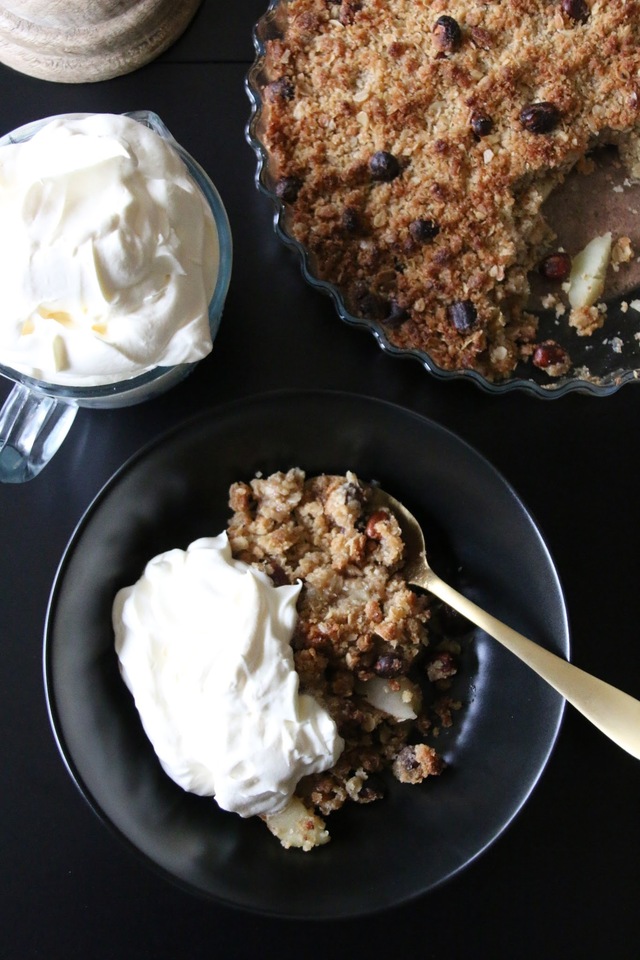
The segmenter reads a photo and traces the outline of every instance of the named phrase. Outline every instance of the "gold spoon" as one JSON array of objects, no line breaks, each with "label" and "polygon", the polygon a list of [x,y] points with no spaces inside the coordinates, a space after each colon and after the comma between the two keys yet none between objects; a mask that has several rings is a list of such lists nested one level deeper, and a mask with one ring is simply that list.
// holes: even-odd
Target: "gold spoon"
[{"label": "gold spoon", "polygon": [[587,673],[528,639],[483,610],[442,580],[430,567],[427,560],[423,532],[417,520],[403,504],[377,487],[373,487],[372,502],[374,509],[387,509],[394,514],[400,526],[405,544],[405,562],[403,574],[407,582],[429,591],[490,635],[530,667],[608,737],[635,757],[640,759],[640,701]]}]

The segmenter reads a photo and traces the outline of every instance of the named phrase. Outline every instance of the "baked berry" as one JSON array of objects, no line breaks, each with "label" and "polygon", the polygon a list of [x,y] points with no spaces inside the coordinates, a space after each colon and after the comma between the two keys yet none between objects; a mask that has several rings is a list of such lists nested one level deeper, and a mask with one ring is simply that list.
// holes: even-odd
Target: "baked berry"
[{"label": "baked berry", "polygon": [[589,8],[585,0],[561,0],[561,6],[563,11],[569,19],[577,23],[584,23],[588,20],[590,12]]},{"label": "baked berry", "polygon": [[533,364],[538,368],[543,370],[551,376],[560,376],[567,372],[571,365],[571,360],[567,352],[556,342],[552,340],[546,340],[537,345],[534,351],[532,359]]},{"label": "baked berry", "polygon": [[557,126],[560,121],[560,111],[552,102],[542,101],[525,106],[521,111],[519,117],[520,122],[524,129],[533,134],[545,134],[550,132]]},{"label": "baked berry", "polygon": [[471,128],[475,136],[479,138],[485,137],[491,133],[493,129],[493,120],[487,114],[480,112],[474,112],[470,121]]},{"label": "baked berry", "polygon": [[400,174],[400,164],[396,157],[391,153],[387,151],[378,151],[370,158],[369,165],[370,173],[375,180],[390,182]]},{"label": "baked berry", "polygon": [[403,660],[397,655],[388,654],[380,656],[376,661],[373,667],[375,674],[380,677],[387,679],[398,677],[403,673],[405,668]]},{"label": "baked berry", "polygon": [[451,322],[458,331],[463,333],[469,331],[474,325],[477,319],[477,311],[474,304],[469,300],[457,301],[451,304],[448,308],[448,315]]},{"label": "baked berry", "polygon": [[440,231],[440,227],[434,220],[420,218],[413,221],[409,224],[409,231],[413,239],[419,243],[425,243],[435,238]]},{"label": "baked berry", "polygon": [[277,182],[275,186],[275,192],[277,197],[286,203],[295,203],[302,185],[302,181],[297,176],[283,176]]},{"label": "baked berry", "polygon": [[360,232],[362,227],[360,215],[354,207],[347,206],[343,209],[342,216],[342,225],[346,232],[353,234]]},{"label": "baked berry", "polygon": [[571,259],[568,253],[561,251],[557,251],[546,256],[541,262],[539,266],[539,273],[548,280],[563,281],[569,277],[571,270]]},{"label": "baked berry", "polygon": [[438,50],[443,53],[448,53],[456,51],[461,46],[462,36],[461,29],[457,21],[452,16],[442,15],[436,21],[433,30],[434,39]]},{"label": "baked berry", "polygon": [[294,95],[294,85],[290,78],[284,76],[269,83],[265,89],[266,96],[269,101],[274,102],[278,100],[283,100],[288,101],[293,99]]}]

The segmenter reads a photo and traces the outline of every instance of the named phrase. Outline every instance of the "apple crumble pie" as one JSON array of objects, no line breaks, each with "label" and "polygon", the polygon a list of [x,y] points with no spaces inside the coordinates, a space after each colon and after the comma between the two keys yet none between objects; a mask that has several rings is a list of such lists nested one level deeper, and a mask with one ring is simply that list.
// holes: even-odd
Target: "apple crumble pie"
[{"label": "apple crumble pie", "polygon": [[344,476],[324,475],[307,478],[298,468],[234,484],[230,490],[231,515],[227,532],[234,557],[257,566],[278,585],[303,581],[297,604],[298,620],[291,643],[301,691],[312,695],[330,712],[346,745],[333,769],[304,777],[299,783],[292,804],[282,813],[264,819],[283,845],[309,849],[329,839],[322,817],[342,807],[347,800],[366,804],[383,796],[384,787],[380,774],[387,769],[402,783],[418,783],[443,771],[443,760],[425,737],[451,724],[451,713],[461,705],[451,697],[451,679],[458,670],[459,641],[431,636],[439,615],[437,601],[409,587],[402,576],[403,544],[400,528],[393,514],[370,505],[371,488],[350,472]]},{"label": "apple crumble pie", "polygon": [[[529,359],[553,376],[566,371],[571,361],[556,343],[537,344],[537,318],[527,310],[528,273],[554,250],[554,235],[540,210],[549,193],[599,143],[615,144],[632,177],[640,174],[640,8],[635,0],[398,0],[283,0],[272,14],[275,33],[265,44],[263,111],[260,128],[277,194],[285,206],[287,230],[310,252],[317,276],[337,285],[351,314],[377,321],[393,346],[424,351],[443,369],[474,369],[493,381],[508,377],[520,361]],[[603,320],[591,303],[574,309],[570,324],[585,336]]]}]

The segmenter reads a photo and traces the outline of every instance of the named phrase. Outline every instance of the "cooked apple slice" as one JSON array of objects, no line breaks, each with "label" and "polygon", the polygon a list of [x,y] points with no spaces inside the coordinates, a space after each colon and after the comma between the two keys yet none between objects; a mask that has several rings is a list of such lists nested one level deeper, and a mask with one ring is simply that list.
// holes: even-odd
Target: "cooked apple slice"
[{"label": "cooked apple slice", "polygon": [[285,849],[293,847],[308,851],[329,841],[330,837],[323,820],[313,812],[309,810],[298,797],[293,796],[285,808],[278,813],[261,816],[271,833],[278,838]]},{"label": "cooked apple slice", "polygon": [[592,306],[603,293],[607,269],[610,261],[612,242],[611,232],[594,238],[573,258],[571,271],[569,279],[568,298],[571,305],[574,309],[578,309]]},{"label": "cooked apple slice", "polygon": [[392,681],[380,678],[373,678],[357,685],[358,692],[362,694],[371,705],[401,721],[416,718],[421,705],[421,695],[419,687],[405,677]]}]

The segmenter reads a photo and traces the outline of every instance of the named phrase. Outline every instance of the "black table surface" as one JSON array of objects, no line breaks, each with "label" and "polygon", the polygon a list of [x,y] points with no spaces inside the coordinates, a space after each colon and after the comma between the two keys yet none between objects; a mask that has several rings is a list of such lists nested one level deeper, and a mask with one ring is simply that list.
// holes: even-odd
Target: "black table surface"
[{"label": "black table surface", "polygon": [[[254,189],[255,160],[243,134],[250,108],[242,84],[253,55],[251,28],[266,6],[259,0],[239,0],[230,7],[205,0],[190,28],[167,53],[135,73],[102,83],[70,85],[39,81],[0,66],[0,126],[2,133],[33,119],[68,111],[113,112],[153,109],[214,179],[228,210],[235,244],[233,276],[220,332],[213,352],[184,383],[158,400],[122,411],[80,411],[67,441],[43,474],[28,483],[0,488],[0,652],[0,712],[2,755],[0,802],[0,955],[8,960],[86,958],[94,960],[289,957],[365,958],[406,953],[425,958],[629,958],[638,956],[640,933],[640,765],[568,707],[552,757],[528,803],[495,844],[451,882],[416,901],[374,917],[323,923],[281,921],[245,914],[190,895],[157,875],[105,829],[75,788],[59,756],[48,722],[41,668],[43,630],[49,593],[59,560],[79,518],[112,473],[141,446],[193,414],[234,399],[284,387],[346,390],[397,402],[449,427],[487,457],[513,486],[535,517],[558,569],[567,604],[574,662],[640,698],[638,552],[640,521],[638,471],[640,391],[629,385],[606,400],[574,395],[548,403],[517,394],[493,398],[469,383],[439,383],[417,364],[387,357],[369,335],[340,323],[329,300],[305,285],[295,258],[273,235],[271,205]],[[0,401],[10,388],[2,381]]]}]

